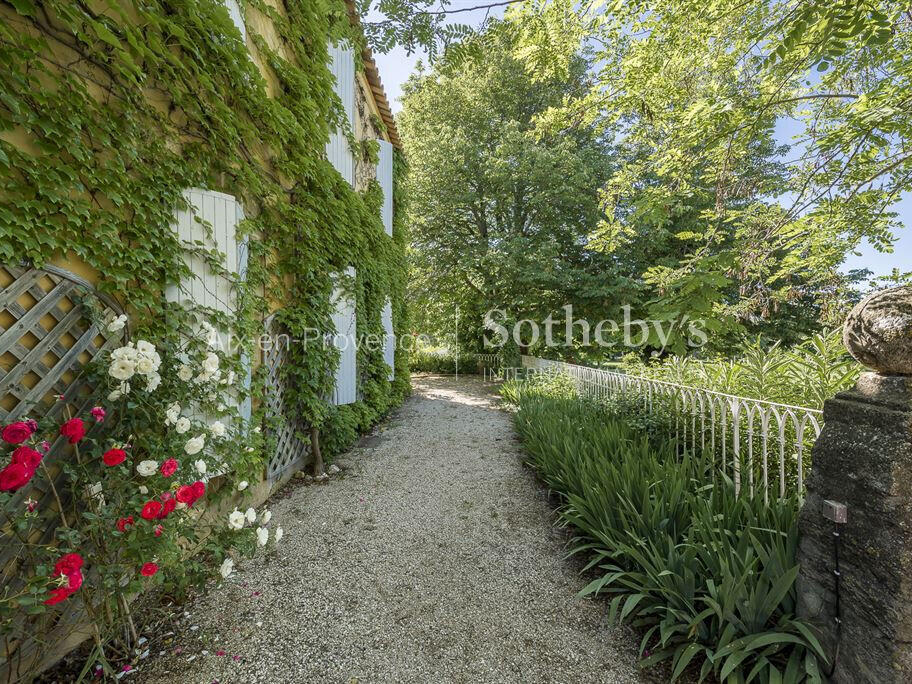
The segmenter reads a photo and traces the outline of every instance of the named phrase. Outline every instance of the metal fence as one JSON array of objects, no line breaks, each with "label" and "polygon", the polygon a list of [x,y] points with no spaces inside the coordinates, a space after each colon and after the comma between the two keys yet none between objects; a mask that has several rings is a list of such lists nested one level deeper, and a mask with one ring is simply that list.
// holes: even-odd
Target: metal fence
[{"label": "metal fence", "polygon": [[[709,451],[718,461],[721,470],[731,477],[737,492],[744,492],[751,496],[763,496],[768,503],[771,491],[780,497],[804,491],[804,472],[809,468],[811,447],[821,431],[823,420],[819,410],[722,393],[707,389],[523,355],[523,368],[534,372],[565,375],[573,380],[580,396],[608,402],[614,399],[632,400],[639,409],[650,414],[661,412],[669,417],[678,443],[692,450]],[[499,379],[513,379],[522,376],[522,369],[504,369],[496,370]]]}]

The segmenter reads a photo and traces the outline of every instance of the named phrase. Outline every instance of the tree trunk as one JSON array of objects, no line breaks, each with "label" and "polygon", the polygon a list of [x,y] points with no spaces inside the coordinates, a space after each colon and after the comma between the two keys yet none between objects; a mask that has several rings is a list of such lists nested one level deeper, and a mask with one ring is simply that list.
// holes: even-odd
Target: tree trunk
[{"label": "tree trunk", "polygon": [[311,447],[313,458],[313,476],[317,477],[324,474],[324,466],[319,443],[319,429],[316,427],[311,427],[310,431]]}]

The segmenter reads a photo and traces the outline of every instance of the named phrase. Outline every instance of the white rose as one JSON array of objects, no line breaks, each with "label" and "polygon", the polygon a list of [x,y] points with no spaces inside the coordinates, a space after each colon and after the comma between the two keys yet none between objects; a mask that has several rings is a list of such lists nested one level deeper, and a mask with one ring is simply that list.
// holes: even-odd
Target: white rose
[{"label": "white rose", "polygon": [[244,480],[240,482],[239,482],[237,486],[237,491],[241,491],[245,490],[248,486],[249,485],[248,481]]},{"label": "white rose", "polygon": [[187,432],[191,427],[191,423],[189,419],[185,417],[181,417],[176,420],[175,425],[175,431],[179,434],[183,434]]},{"label": "white rose", "polygon": [[125,359],[114,359],[108,371],[109,375],[119,380],[127,380],[132,377],[135,371],[135,365],[132,361]]},{"label": "white rose", "polygon": [[259,546],[264,546],[267,544],[269,536],[269,530],[264,527],[260,527],[256,530],[257,542]]},{"label": "white rose", "polygon": [[158,463],[153,460],[144,460],[139,463],[136,468],[139,475],[146,477],[154,475],[158,469]]},{"label": "white rose", "polygon": [[144,495],[148,494],[149,491],[147,487],[143,485],[140,485],[138,489],[139,493]]},{"label": "white rose", "polygon": [[261,518],[261,524],[265,525],[268,524],[272,516],[271,511],[267,510],[262,511]]},{"label": "white rose", "polygon": [[197,460],[194,465],[197,471],[201,476],[207,472],[207,465],[204,460]]},{"label": "white rose", "polygon": [[247,521],[251,523],[255,522],[256,518],[256,512],[254,508],[251,507],[246,510],[246,517]]},{"label": "white rose", "polygon": [[280,541],[283,536],[284,533],[282,528],[278,527],[275,532],[274,539],[276,544]]},{"label": "white rose", "polygon": [[130,384],[127,382],[122,382],[118,388],[109,393],[108,398],[109,401],[115,401],[122,397],[130,392]]},{"label": "white rose", "polygon": [[234,371],[229,371],[223,383],[224,384],[229,386],[233,384],[235,379],[235,375]]},{"label": "white rose", "polygon": [[145,357],[140,357],[137,361],[135,367],[136,371],[142,374],[148,374],[154,372],[155,368],[152,359]]},{"label": "white rose", "polygon": [[110,332],[116,332],[124,328],[127,320],[127,316],[125,314],[121,314],[112,320],[107,326],[107,330]]},{"label": "white rose", "polygon": [[156,347],[149,342],[145,340],[138,340],[136,343],[136,350],[141,354],[145,356],[151,356],[156,353]]},{"label": "white rose", "polygon": [[228,524],[230,528],[237,530],[242,529],[245,523],[246,519],[245,514],[237,509],[228,515]]},{"label": "white rose", "polygon": [[219,570],[222,577],[225,578],[229,577],[232,574],[234,566],[234,561],[230,558],[225,558],[221,565]]},{"label": "white rose", "polygon": [[252,431],[255,433],[259,434],[261,431],[261,427],[259,426],[255,426]]},{"label": "white rose", "polygon": [[189,455],[194,455],[200,452],[203,448],[205,443],[205,439],[204,435],[199,435],[188,440],[184,447],[185,452]]},{"label": "white rose", "polygon": [[175,402],[170,405],[166,411],[166,424],[175,424],[180,416],[181,408],[179,402]]},{"label": "white rose", "polygon": [[205,358],[201,364],[204,371],[211,374],[218,370],[219,366],[219,359],[218,355],[211,351]]},{"label": "white rose", "polygon": [[202,384],[208,382],[212,377],[211,373],[202,372],[193,379],[196,384]]},{"label": "white rose", "polygon": [[111,352],[111,356],[112,360],[125,360],[135,363],[138,358],[138,354],[131,341],[130,343],[118,348]]},{"label": "white rose", "polygon": [[182,364],[179,368],[177,374],[180,380],[184,382],[188,381],[192,378],[193,374],[191,367],[186,364]]},{"label": "white rose", "polygon": [[147,375],[146,382],[146,392],[152,392],[159,386],[161,382],[161,376],[157,372],[153,372]]},{"label": "white rose", "polygon": [[224,425],[219,421],[214,421],[210,426],[210,432],[213,437],[221,437],[225,435],[226,429]]}]

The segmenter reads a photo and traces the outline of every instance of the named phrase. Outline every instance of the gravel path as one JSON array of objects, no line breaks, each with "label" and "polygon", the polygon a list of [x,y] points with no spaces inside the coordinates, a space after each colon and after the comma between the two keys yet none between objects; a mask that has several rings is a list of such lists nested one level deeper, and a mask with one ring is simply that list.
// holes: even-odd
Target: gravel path
[{"label": "gravel path", "polygon": [[606,625],[604,603],[574,597],[584,582],[575,563],[565,559],[567,534],[553,526],[553,514],[542,487],[521,463],[508,414],[496,409],[496,397],[476,378],[419,377],[414,380],[414,394],[379,433],[345,455],[352,468],[322,487],[294,480],[270,507],[286,534],[276,554],[244,562],[232,577],[187,608],[188,613],[167,655],[154,655],[124,681],[201,683],[422,682],[549,682],[573,684],[647,681],[636,671],[635,635],[626,628]]}]

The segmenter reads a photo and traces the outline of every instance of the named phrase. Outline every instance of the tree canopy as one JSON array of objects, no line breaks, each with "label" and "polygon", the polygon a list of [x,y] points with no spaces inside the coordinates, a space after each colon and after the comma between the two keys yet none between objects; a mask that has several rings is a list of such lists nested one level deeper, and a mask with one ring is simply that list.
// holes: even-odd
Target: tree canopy
[{"label": "tree canopy", "polygon": [[[460,301],[467,310],[502,306],[521,316],[541,316],[568,302],[590,314],[613,316],[620,302],[632,304],[638,315],[664,321],[703,318],[719,343],[758,333],[788,342],[841,318],[863,273],[841,274],[843,259],[865,240],[888,252],[900,224],[892,208],[912,183],[909,11],[895,1],[837,3],[753,0],[662,0],[611,3],[564,0],[531,0],[509,7],[505,21],[489,23],[482,35],[466,37],[409,85],[402,118],[413,183],[416,284],[433,311]],[[671,348],[681,351],[683,338],[671,339]]]}]

